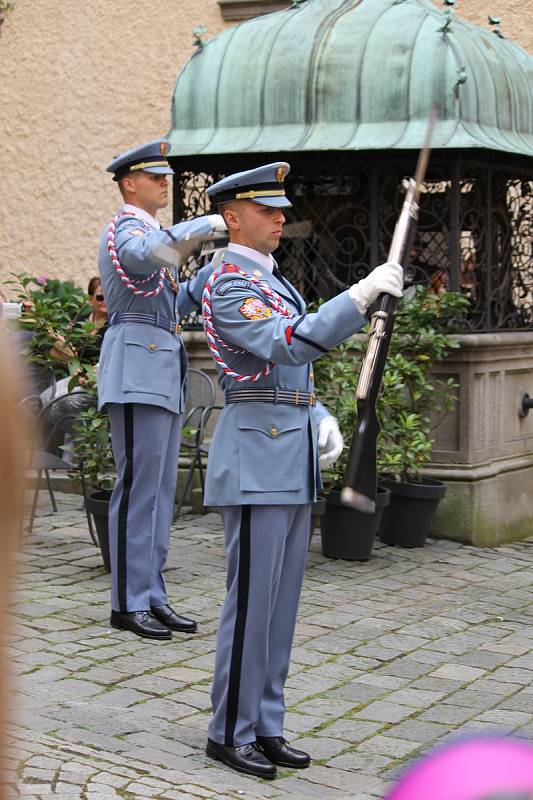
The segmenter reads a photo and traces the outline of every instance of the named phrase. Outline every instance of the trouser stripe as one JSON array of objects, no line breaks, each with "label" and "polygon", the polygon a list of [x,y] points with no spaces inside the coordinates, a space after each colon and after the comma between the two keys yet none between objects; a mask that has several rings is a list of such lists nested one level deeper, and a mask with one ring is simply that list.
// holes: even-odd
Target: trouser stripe
[{"label": "trouser stripe", "polygon": [[117,580],[119,607],[120,612],[127,612],[127,531],[129,503],[133,477],[134,429],[134,408],[132,403],[124,404],[124,442],[126,463],[124,468],[123,485],[118,514],[118,531],[117,544],[118,548],[117,561]]},{"label": "trouser stripe", "polygon": [[242,506],[239,539],[238,591],[237,600],[237,611],[233,639],[230,667],[227,701],[225,733],[225,744],[233,747],[235,728],[238,715],[238,709],[245,631],[248,606],[250,571],[250,535],[251,505]]}]

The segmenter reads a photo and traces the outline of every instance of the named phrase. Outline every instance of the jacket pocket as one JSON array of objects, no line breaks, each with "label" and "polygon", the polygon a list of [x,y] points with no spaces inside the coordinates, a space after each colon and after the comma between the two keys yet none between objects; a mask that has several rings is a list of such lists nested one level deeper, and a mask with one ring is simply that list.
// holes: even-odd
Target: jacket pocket
[{"label": "jacket pocket", "polygon": [[132,331],[125,334],[125,354],[123,370],[123,391],[159,395],[166,397],[179,396],[180,388],[180,363],[176,345],[169,334],[155,328],[150,328],[149,336]]},{"label": "jacket pocket", "polygon": [[253,403],[239,406],[238,413],[239,487],[242,491],[260,492],[279,491],[297,491],[304,488],[304,471],[309,454],[307,446],[305,432],[307,425],[307,418],[300,415],[301,409],[289,409],[273,404]]}]

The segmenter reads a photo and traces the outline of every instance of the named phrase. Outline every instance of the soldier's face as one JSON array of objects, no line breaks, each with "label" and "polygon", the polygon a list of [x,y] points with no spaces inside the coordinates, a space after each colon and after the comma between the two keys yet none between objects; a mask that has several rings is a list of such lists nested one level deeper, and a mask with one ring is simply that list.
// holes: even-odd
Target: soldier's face
[{"label": "soldier's face", "polygon": [[169,185],[167,176],[140,171],[138,173],[131,176],[135,196],[135,204],[147,210],[151,213],[167,206],[169,201]]},{"label": "soldier's face", "polygon": [[242,200],[232,203],[225,213],[224,217],[228,226],[231,241],[242,244],[265,254],[269,254],[276,250],[279,244],[285,219],[282,209],[262,205],[246,200]]}]

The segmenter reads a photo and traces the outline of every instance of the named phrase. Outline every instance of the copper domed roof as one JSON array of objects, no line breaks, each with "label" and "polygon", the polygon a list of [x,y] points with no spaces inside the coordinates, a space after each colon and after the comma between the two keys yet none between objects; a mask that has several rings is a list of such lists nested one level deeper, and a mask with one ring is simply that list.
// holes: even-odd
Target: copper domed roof
[{"label": "copper domed roof", "polygon": [[433,140],[433,148],[479,148],[533,156],[533,59],[525,50],[487,29],[482,29],[436,7],[430,0],[304,0],[287,9],[253,19],[221,32],[195,53],[178,75],[173,98],[170,156],[334,150],[378,150],[419,148],[422,144],[429,108],[436,106],[439,117]]}]

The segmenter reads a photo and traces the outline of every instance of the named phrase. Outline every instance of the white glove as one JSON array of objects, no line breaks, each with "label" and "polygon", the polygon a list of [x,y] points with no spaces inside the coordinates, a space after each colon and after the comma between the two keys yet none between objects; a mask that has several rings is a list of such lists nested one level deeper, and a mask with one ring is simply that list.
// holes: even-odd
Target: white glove
[{"label": "white glove", "polygon": [[336,419],[332,414],[322,419],[318,426],[318,447],[321,452],[319,458],[320,465],[323,467],[329,466],[337,460],[343,450],[344,442]]},{"label": "white glove", "polygon": [[388,262],[376,267],[369,275],[350,287],[349,292],[351,298],[361,313],[365,313],[367,309],[378,297],[381,293],[387,293],[398,298],[402,296],[403,280],[403,270],[400,264],[392,262]]},{"label": "white glove", "polygon": [[219,214],[211,214],[207,216],[208,222],[210,223],[213,230],[222,231],[226,231],[227,227],[225,222],[223,216]]}]

